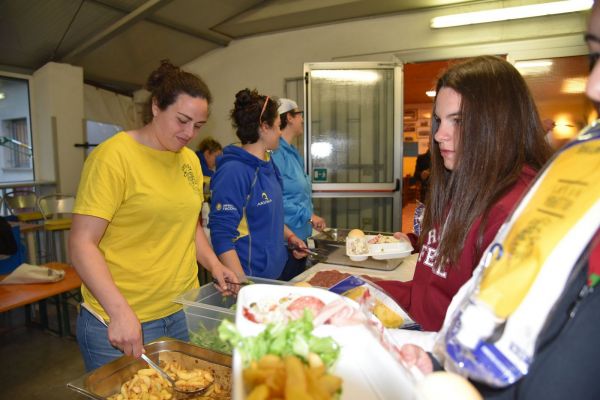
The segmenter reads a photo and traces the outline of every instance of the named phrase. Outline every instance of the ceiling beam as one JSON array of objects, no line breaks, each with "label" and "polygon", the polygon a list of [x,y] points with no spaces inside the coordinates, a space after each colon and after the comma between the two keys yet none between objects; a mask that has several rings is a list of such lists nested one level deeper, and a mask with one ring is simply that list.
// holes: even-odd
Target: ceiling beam
[{"label": "ceiling beam", "polygon": [[148,15],[152,13],[157,9],[162,7],[173,0],[149,0],[113,24],[75,48],[61,59],[64,61],[68,61],[76,56],[84,54],[96,48],[114,37],[121,32],[137,22],[143,19]]},{"label": "ceiling beam", "polygon": [[[208,33],[197,31],[165,19],[163,18],[149,16],[146,20],[165,28],[177,31],[181,33],[201,39],[222,47],[226,47],[232,39],[230,36],[220,33]],[[109,8],[113,10],[129,14],[130,10],[110,0],[87,0]]]}]

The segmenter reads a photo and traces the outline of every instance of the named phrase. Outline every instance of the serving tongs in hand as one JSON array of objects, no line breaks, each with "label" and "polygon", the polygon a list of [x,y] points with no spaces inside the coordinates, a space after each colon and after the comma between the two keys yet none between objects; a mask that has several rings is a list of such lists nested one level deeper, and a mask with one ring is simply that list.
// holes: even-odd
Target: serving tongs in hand
[{"label": "serving tongs in hand", "polygon": [[184,389],[178,386],[176,381],[164,370],[157,364],[149,358],[146,354],[142,353],[141,358],[153,369],[162,377],[167,380],[173,389],[177,392],[190,395],[191,394],[196,394],[200,393],[204,391],[209,387],[211,383],[207,385],[195,387],[191,389]]},{"label": "serving tongs in hand", "polygon": [[290,243],[288,243],[288,249],[290,250],[308,254],[312,256],[320,256],[324,255],[323,252],[324,249],[314,248],[315,249],[306,248],[302,248],[297,245]]},{"label": "serving tongs in hand", "polygon": [[[249,285],[254,283],[248,280],[246,281],[234,283],[234,282],[227,281],[225,282],[229,285],[233,285],[240,286],[240,287]],[[213,283],[218,286],[219,284],[218,280],[215,278],[213,278]]]}]

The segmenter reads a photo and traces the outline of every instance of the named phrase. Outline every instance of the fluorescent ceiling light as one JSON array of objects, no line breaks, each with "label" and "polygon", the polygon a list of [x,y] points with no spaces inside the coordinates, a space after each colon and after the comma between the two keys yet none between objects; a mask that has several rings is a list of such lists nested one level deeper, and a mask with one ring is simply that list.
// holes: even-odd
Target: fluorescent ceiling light
[{"label": "fluorescent ceiling light", "polygon": [[363,70],[315,70],[311,72],[312,77],[319,78],[327,79],[337,81],[349,81],[365,83],[372,83],[377,81],[380,79],[380,75],[373,71]]},{"label": "fluorescent ceiling light", "polygon": [[432,97],[432,98],[436,96],[436,91],[434,90],[428,90],[430,91],[426,91],[425,93],[428,97]]},{"label": "fluorescent ceiling light", "polygon": [[549,72],[553,63],[552,60],[530,60],[526,61],[519,61],[514,64],[515,68],[523,75],[530,75],[543,74]]},{"label": "fluorescent ceiling light", "polygon": [[435,17],[431,19],[430,28],[441,28],[484,23],[527,18],[549,15],[553,15],[581,11],[590,9],[593,4],[593,0],[567,0],[538,4],[503,8]]},{"label": "fluorescent ceiling light", "polygon": [[0,92],[0,100],[4,100],[6,96],[4,92]]},{"label": "fluorescent ceiling light", "polygon": [[563,80],[560,91],[563,93],[572,94],[579,94],[585,92],[586,83],[587,79],[584,77],[579,77],[577,78],[571,78]]},{"label": "fluorescent ceiling light", "polygon": [[534,68],[543,67],[548,67],[552,65],[553,64],[552,60],[532,60],[530,61],[519,61],[515,63],[515,67],[518,69]]}]

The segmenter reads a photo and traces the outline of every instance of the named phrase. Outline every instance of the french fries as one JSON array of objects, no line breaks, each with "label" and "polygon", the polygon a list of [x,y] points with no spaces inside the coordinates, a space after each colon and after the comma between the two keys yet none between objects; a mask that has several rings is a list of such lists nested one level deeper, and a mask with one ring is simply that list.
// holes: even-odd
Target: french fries
[{"label": "french fries", "polygon": [[108,400],[139,400],[143,399],[154,400],[170,400],[172,396],[169,382],[156,373],[152,368],[138,370],[134,377],[122,384],[120,393],[108,397]]},{"label": "french fries", "polygon": [[187,391],[187,392],[194,391],[207,386],[214,382],[214,378],[209,371],[198,368],[187,370],[174,361],[165,365],[165,370],[175,381],[175,385],[178,390]]},{"label": "french fries", "polygon": [[342,384],[342,378],[326,373],[323,363],[310,363],[316,366],[305,365],[297,356],[287,356],[282,358],[275,355],[266,355],[257,362],[252,362],[249,367],[245,368],[242,375],[248,393],[247,400],[285,399],[290,400],[331,400],[340,389]]},{"label": "french fries", "polygon": [[[168,382],[152,369],[148,368],[138,370],[136,374],[130,379],[122,384],[120,392],[114,395],[108,397],[108,400],[170,400],[174,398],[173,394],[173,390]],[[176,380],[175,385],[182,390],[192,390],[210,385],[214,382],[214,378],[209,371],[199,368],[187,370],[175,361],[164,364],[163,368],[170,376]],[[219,398],[229,397],[219,385],[215,384],[205,391],[200,398],[205,399]]]}]

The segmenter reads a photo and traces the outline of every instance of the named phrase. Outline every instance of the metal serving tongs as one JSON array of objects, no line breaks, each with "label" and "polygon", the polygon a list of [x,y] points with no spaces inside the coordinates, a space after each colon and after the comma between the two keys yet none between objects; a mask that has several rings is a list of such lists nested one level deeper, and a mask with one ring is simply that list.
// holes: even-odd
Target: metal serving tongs
[{"label": "metal serving tongs", "polygon": [[288,243],[288,249],[294,251],[302,252],[308,254],[312,256],[319,256],[323,255],[322,251],[325,249],[314,248],[314,249],[305,248],[301,248],[298,246],[294,244]]},{"label": "metal serving tongs", "polygon": [[324,229],[320,232],[331,239],[331,240],[336,241],[338,240],[337,236],[337,229],[331,228],[326,228]]},{"label": "metal serving tongs", "polygon": [[[245,281],[236,283],[227,281],[225,282],[229,285],[234,285],[242,287],[242,286],[246,286],[252,284],[253,284],[253,282],[249,280]],[[218,280],[215,278],[214,277],[212,283],[218,286],[219,284]]]},{"label": "metal serving tongs", "polygon": [[176,381],[165,371],[157,364],[149,358],[146,354],[142,353],[141,358],[153,369],[162,377],[167,380],[175,391],[181,393],[189,395],[192,394],[197,394],[205,391],[212,383],[212,382],[207,385],[194,388],[190,390],[183,389],[178,386]]}]

